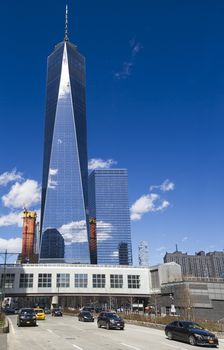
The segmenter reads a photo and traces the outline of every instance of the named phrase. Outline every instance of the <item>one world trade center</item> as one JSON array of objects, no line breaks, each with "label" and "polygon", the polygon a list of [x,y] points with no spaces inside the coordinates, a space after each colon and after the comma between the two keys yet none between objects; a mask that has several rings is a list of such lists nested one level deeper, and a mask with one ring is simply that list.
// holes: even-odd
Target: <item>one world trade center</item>
[{"label": "one world trade center", "polygon": [[68,41],[68,11],[66,6],[65,39],[57,45],[52,54],[48,57],[47,78],[44,152],[43,169],[41,215],[41,239],[40,262],[90,263],[87,202],[88,190],[87,140],[86,129],[86,97],[85,74],[85,59],[79,52],[76,46]]}]

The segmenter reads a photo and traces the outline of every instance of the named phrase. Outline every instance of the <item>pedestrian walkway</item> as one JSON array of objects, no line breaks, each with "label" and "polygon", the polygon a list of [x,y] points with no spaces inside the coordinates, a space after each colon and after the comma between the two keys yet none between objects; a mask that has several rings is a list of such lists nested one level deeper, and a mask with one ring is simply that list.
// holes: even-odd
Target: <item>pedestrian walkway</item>
[{"label": "pedestrian walkway", "polygon": [[0,334],[0,350],[7,350],[7,334]]}]

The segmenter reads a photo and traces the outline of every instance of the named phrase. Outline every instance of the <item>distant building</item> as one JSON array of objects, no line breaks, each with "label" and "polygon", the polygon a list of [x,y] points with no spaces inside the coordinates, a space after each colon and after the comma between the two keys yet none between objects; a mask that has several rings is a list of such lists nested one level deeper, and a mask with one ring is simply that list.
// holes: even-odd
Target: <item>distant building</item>
[{"label": "distant building", "polygon": [[40,259],[41,257],[42,261],[46,260],[48,262],[64,262],[64,252],[65,248],[64,239],[63,237],[58,230],[54,229],[46,229],[44,233],[42,239],[42,247]]},{"label": "distant building", "polygon": [[130,215],[128,199],[128,173],[126,169],[100,169],[98,170],[94,170],[89,176],[89,214],[95,221],[90,228],[92,236],[96,235],[96,242],[92,245],[96,248],[97,254],[97,264],[128,265],[132,264],[131,228],[130,223]]},{"label": "distant building", "polygon": [[138,254],[139,262],[139,266],[149,266],[149,253],[148,242],[144,241],[140,241],[139,245],[138,246]]},{"label": "distant building", "polygon": [[23,217],[23,223],[22,244],[22,252],[20,256],[21,263],[37,262],[36,249],[36,244],[35,246],[36,238],[36,221],[37,215],[35,211],[28,211],[24,208]]},{"label": "distant building", "polygon": [[203,251],[198,252],[193,255],[189,255],[180,251],[176,250],[175,252],[171,253],[166,253],[164,257],[164,263],[175,262],[181,266],[183,275],[186,276],[201,277],[205,277],[224,278],[224,252],[219,252],[217,251],[206,253]]}]

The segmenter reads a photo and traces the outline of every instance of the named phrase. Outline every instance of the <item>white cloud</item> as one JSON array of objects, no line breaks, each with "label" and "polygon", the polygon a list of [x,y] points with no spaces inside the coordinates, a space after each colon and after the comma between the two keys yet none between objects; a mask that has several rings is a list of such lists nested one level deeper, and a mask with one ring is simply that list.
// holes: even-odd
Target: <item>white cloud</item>
[{"label": "white cloud", "polygon": [[62,235],[65,241],[65,244],[76,243],[83,243],[88,241],[87,236],[87,232],[86,221],[84,220],[80,220],[82,221],[73,221],[69,223],[62,225],[58,230]]},{"label": "white cloud", "polygon": [[[136,221],[141,219],[143,215],[144,214],[148,212],[157,212],[162,211],[166,209],[170,206],[170,202],[168,200],[162,199],[160,195],[155,193],[150,193],[146,195],[143,195],[132,205],[130,209],[131,215],[131,220]],[[172,191],[175,187],[174,183],[167,179],[160,185],[154,185],[150,187],[150,192],[154,189],[158,189],[163,192]]]},{"label": "white cloud", "polygon": [[91,159],[90,159],[88,163],[88,168],[89,170],[102,169],[107,169],[112,168],[110,167],[118,163],[112,159],[102,160],[104,159],[96,158],[98,159],[95,158]]},{"label": "white cloud", "polygon": [[[76,243],[83,243],[88,241],[87,234],[86,221],[84,220],[80,220],[82,221],[73,221],[69,223],[65,224],[58,228],[58,230],[62,235],[65,241],[65,244]],[[97,233],[97,240],[99,241],[103,241],[111,238],[112,226],[112,224],[104,222],[105,221],[98,221],[96,225]]]},{"label": "white cloud", "polygon": [[152,212],[155,211],[155,203],[158,199],[160,197],[156,194],[147,194],[149,195],[144,195],[142,196],[138,199],[136,201],[131,207],[130,211],[131,213],[131,220],[132,220],[136,221],[141,219],[142,215],[148,212]]},{"label": "white cloud", "polygon": [[175,184],[169,180],[167,179],[160,185],[154,185],[150,187],[150,191],[155,190],[153,189],[158,189],[162,191],[163,192],[171,191],[174,190],[175,186]]},{"label": "white cloud", "polygon": [[169,201],[165,200],[163,200],[161,205],[156,208],[156,211],[161,211],[167,209],[170,205]]},{"label": "white cloud", "polygon": [[16,208],[20,208],[25,207],[29,208],[32,205],[36,204],[40,202],[41,194],[41,188],[38,183],[37,181],[28,179],[22,183],[20,183],[16,182],[11,188],[8,194],[2,196],[2,201],[5,207]]},{"label": "white cloud", "polygon": [[174,190],[175,184],[167,179],[161,184],[161,189],[164,193],[165,192]]},{"label": "white cloud", "polygon": [[5,172],[1,174],[0,175],[0,185],[6,186],[8,183],[22,180],[23,179],[22,177],[22,173],[16,171],[18,170],[14,169],[10,172]]},{"label": "white cloud", "polygon": [[140,51],[143,47],[141,44],[141,43],[138,42],[137,43],[135,38],[134,38],[130,41],[131,53],[131,54],[128,60],[124,62],[123,62],[121,70],[117,71],[119,72],[114,73],[114,78],[117,80],[125,79],[131,75],[133,66],[134,66],[135,62],[135,58],[136,56]]},{"label": "white cloud", "polygon": [[58,184],[58,182],[52,178],[54,177],[52,176],[56,176],[58,173],[58,169],[56,168],[57,169],[50,168],[49,171],[48,186],[48,188],[53,189],[55,189]]},{"label": "white cloud", "polygon": [[186,235],[184,238],[183,236],[182,242],[184,242],[189,239],[188,238]]},{"label": "white cloud", "polygon": [[170,204],[169,202],[165,200],[161,201],[160,197],[158,194],[152,193],[147,195],[143,195],[132,205],[130,209],[131,215],[131,219],[132,221],[136,221],[140,220],[145,213],[152,212],[156,212],[165,210]]},{"label": "white cloud", "polygon": [[133,62],[129,61],[127,62],[123,62],[122,69],[114,74],[114,78],[118,80],[122,79],[126,79],[127,77],[131,75],[133,64]]},{"label": "white cloud", "polygon": [[22,240],[21,238],[17,238],[5,239],[0,238],[0,251],[5,251],[6,249],[10,252],[14,252],[17,253],[21,252],[22,246]]},{"label": "white cloud", "polygon": [[23,222],[22,220],[23,212],[12,212],[6,215],[0,216],[0,227],[3,226],[15,226],[22,227]]},{"label": "white cloud", "polygon": [[111,223],[109,223],[102,221],[97,221],[96,223],[97,237],[97,241],[104,241],[112,238],[112,231],[113,227]]},{"label": "white cloud", "polygon": [[[0,216],[0,227],[9,226],[15,226],[22,227],[23,225],[23,211],[17,212],[16,211],[5,215]],[[35,210],[37,214],[37,223],[40,219],[40,209],[36,210]]]},{"label": "white cloud", "polygon": [[114,257],[118,257],[119,256],[119,252],[117,251],[113,251],[113,253],[109,256]]},{"label": "white cloud", "polygon": [[53,176],[57,175],[58,173],[58,169],[56,168],[57,169],[50,168],[49,170],[49,174]]},{"label": "white cloud", "polygon": [[135,57],[143,47],[141,44],[142,43],[137,42],[136,44],[134,41],[132,48],[132,56]]}]

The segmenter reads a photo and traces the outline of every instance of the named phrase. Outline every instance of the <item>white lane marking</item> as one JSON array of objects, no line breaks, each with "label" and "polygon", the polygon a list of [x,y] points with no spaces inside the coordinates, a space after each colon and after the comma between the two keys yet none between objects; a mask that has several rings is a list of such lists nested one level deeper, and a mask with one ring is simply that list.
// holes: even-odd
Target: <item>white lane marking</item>
[{"label": "white lane marking", "polygon": [[128,347],[135,350],[141,350],[141,349],[133,346],[125,343],[121,343],[121,345]]},{"label": "white lane marking", "polygon": [[74,344],[72,344],[72,346],[79,350],[84,350],[82,348]]},{"label": "white lane marking", "polygon": [[8,318],[9,323],[13,334],[15,334],[16,333],[12,322],[10,318]]},{"label": "white lane marking", "polygon": [[52,330],[48,329],[47,330],[48,332],[52,334],[54,334],[54,332]]}]

